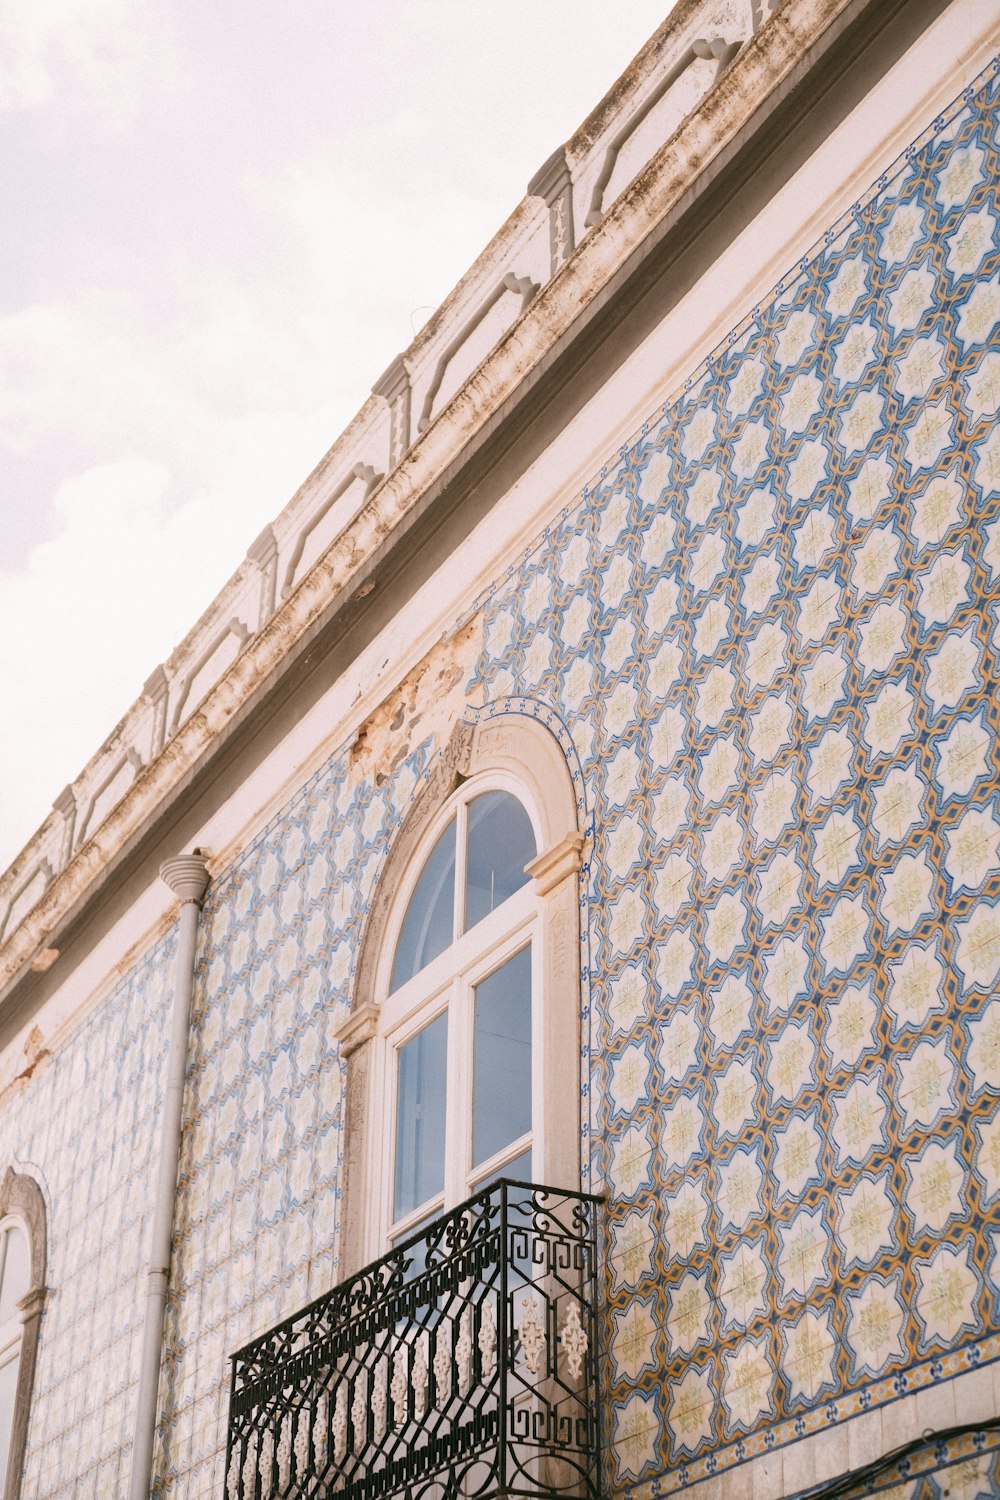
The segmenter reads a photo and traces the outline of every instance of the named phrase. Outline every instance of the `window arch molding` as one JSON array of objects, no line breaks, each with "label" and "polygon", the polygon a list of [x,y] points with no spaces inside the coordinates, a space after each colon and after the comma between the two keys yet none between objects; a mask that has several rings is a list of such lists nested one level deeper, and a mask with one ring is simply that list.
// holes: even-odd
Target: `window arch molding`
[{"label": "window arch molding", "polygon": [[17,1354],[18,1366],[6,1475],[0,1473],[0,1486],[6,1478],[5,1500],[17,1500],[20,1496],[41,1318],[46,1294],[47,1224],[45,1201],[40,1185],[30,1176],[8,1167],[0,1180],[0,1232],[12,1223],[21,1230],[27,1239],[30,1261],[29,1288],[17,1303],[21,1319],[20,1347]]},{"label": "window arch molding", "polygon": [[579,1056],[580,1024],[578,876],[584,839],[581,810],[563,751],[551,731],[527,714],[512,712],[457,725],[440,758],[429,771],[391,847],[369,909],[353,982],[350,1013],[337,1034],[347,1067],[341,1274],[350,1275],[387,1247],[378,1241],[382,1220],[373,1203],[373,1154],[386,1148],[379,1134],[381,1113],[377,1105],[380,1069],[373,1057],[381,1019],[379,980],[384,990],[388,966],[387,951],[399,929],[400,917],[431,838],[452,795],[471,779],[520,791],[533,823],[538,854],[526,867],[533,888],[542,953],[540,1033],[543,1077],[538,1135],[542,1147],[533,1170],[535,1179],[573,1189],[580,1179],[579,1076],[565,1059]]}]

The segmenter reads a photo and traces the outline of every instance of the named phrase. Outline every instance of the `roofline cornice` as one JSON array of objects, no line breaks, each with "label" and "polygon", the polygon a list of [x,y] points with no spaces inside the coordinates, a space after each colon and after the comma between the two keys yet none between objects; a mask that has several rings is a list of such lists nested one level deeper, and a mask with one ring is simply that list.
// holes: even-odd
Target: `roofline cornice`
[{"label": "roofline cornice", "polygon": [[57,874],[0,947],[0,1005],[41,954],[58,947],[59,934],[96,899],[122,859],[135,848],[174,796],[205,772],[234,725],[256,710],[283,676],[353,600],[361,581],[407,531],[423,505],[437,502],[442,486],[479,441],[509,417],[540,367],[584,333],[610,293],[640,271],[654,239],[661,247],[672,216],[688,215],[716,165],[782,101],[795,74],[800,81],[833,48],[838,37],[861,16],[874,15],[882,28],[908,0],[787,0],[729,64],[721,82],[711,89],[542,288],[446,406],[433,418],[388,475],[372,488],[356,513],[260,629],[246,640],[232,664],[133,782],[102,823]]}]

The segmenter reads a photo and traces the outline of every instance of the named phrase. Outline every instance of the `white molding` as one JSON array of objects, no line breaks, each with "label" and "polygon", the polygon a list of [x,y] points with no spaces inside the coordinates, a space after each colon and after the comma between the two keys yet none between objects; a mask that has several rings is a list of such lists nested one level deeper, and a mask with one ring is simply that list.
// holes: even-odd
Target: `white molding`
[{"label": "white molding", "polygon": [[577,874],[581,868],[584,839],[582,835],[574,832],[567,835],[525,866],[526,873],[532,877],[537,895],[544,896],[569,876]]},{"label": "white molding", "polygon": [[380,1014],[379,1007],[370,1003],[359,1010],[349,1013],[343,1022],[332,1031],[333,1038],[339,1045],[341,1057],[347,1059],[364,1046],[375,1036],[378,1030]]},{"label": "white molding", "polygon": [[[547,727],[521,714],[500,714],[476,725],[458,724],[444,755],[432,766],[388,857],[369,911],[356,972],[352,1013],[335,1032],[348,1065],[345,1142],[347,1168],[340,1250],[341,1273],[348,1275],[384,1250],[389,1216],[391,1143],[395,1132],[392,1091],[387,1085],[394,1047],[446,1006],[458,1016],[468,1011],[470,990],[482,977],[530,942],[532,953],[532,1144],[535,1179],[574,1189],[580,1181],[579,1075],[565,1060],[579,1057],[579,935],[575,881],[584,842],[572,780],[561,747]],[[452,816],[475,797],[490,789],[503,789],[518,797],[532,821],[538,855],[524,867],[531,880],[392,995],[387,995],[395,946],[406,909],[428,854]],[[464,1028],[449,1024],[448,1078],[468,1078],[472,1059],[468,1015]],[[469,1181],[468,1167],[446,1156],[446,1193]],[[447,1139],[464,1138],[469,1131],[450,1128]]]}]

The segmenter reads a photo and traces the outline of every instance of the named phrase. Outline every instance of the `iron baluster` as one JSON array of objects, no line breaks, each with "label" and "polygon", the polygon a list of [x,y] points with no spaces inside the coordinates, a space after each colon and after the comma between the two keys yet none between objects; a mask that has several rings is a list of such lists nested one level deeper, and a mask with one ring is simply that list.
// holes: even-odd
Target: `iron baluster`
[{"label": "iron baluster", "polygon": [[[596,1500],[599,1495],[595,1276],[598,1199],[502,1178],[233,1355],[225,1500],[395,1500],[489,1500],[491,1496],[563,1496],[570,1500]],[[529,1352],[517,1331],[526,1315]]]}]

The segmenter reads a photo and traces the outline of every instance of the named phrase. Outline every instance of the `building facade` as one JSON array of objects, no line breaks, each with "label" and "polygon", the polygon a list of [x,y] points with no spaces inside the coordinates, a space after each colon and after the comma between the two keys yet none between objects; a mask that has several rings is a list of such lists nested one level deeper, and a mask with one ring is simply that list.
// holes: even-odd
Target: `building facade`
[{"label": "building facade", "polygon": [[[0,1374],[10,1497],[124,1495],[140,1439],[160,1164],[170,1161],[169,1285],[152,1394],[150,1494],[168,1498],[496,1492],[775,1497],[816,1494],[1000,1495],[1000,290],[999,12],[993,1],[683,0],[608,97],[535,178],[523,203],[376,392],[0,883]],[[417,1310],[405,1287],[459,1252],[497,1173],[547,1184],[569,1197],[505,1202],[515,1225],[480,1296],[472,1257]],[[478,1432],[510,1429],[507,1476],[425,1456],[459,1431],[458,1404],[488,1389]],[[170,1038],[186,971],[193,981],[177,1155],[168,1148]],[[559,1284],[531,1247],[572,1224],[588,1240]],[[331,1342],[352,1312],[342,1286],[362,1291],[370,1358]],[[367,1272],[414,1234],[422,1247],[402,1281]],[[162,861],[187,854],[210,881],[188,897]],[[230,1421],[230,1356],[257,1340],[238,1372]],[[378,1324],[379,1296],[403,1298]]]}]

